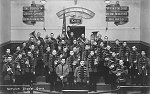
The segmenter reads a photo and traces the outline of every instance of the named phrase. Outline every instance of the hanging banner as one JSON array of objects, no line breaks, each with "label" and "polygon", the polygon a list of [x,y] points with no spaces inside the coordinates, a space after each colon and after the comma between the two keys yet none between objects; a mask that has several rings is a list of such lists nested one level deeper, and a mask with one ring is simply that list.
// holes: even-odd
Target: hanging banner
[{"label": "hanging banner", "polygon": [[114,24],[118,26],[118,25],[122,25],[127,23],[129,21],[128,16],[129,16],[129,12],[127,11],[129,11],[129,7],[127,6],[119,6],[121,5],[117,2],[116,4],[111,4],[106,6],[106,22],[114,22]]},{"label": "hanging banner", "polygon": [[23,9],[23,20],[22,18],[23,22],[24,23],[29,25],[33,25],[37,23],[35,22],[44,22],[44,6],[39,4],[32,3],[31,6],[24,6]]}]

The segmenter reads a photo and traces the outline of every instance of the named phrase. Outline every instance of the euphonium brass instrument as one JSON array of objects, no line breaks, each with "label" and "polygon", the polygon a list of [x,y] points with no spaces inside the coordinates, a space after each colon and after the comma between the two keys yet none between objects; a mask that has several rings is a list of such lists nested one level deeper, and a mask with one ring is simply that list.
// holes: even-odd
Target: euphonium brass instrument
[{"label": "euphonium brass instrument", "polygon": [[38,39],[35,33],[35,31],[32,32],[28,35],[32,35],[37,42],[38,40]]}]

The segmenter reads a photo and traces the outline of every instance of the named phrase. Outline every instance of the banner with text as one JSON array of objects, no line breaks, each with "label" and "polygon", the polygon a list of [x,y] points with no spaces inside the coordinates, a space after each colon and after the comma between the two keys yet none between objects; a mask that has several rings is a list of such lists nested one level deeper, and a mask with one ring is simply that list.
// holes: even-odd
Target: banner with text
[{"label": "banner with text", "polygon": [[35,22],[44,22],[44,6],[39,4],[31,4],[31,6],[24,6],[23,9],[23,20],[22,18],[23,22],[24,23],[29,25],[33,25],[37,23]]},{"label": "banner with text", "polygon": [[129,7],[127,6],[119,6],[121,5],[117,3],[115,4],[111,4],[106,6],[106,22],[114,22],[114,24],[118,26],[118,25],[122,25],[127,23],[129,21],[128,16],[129,16],[129,12],[127,11],[129,11]]}]

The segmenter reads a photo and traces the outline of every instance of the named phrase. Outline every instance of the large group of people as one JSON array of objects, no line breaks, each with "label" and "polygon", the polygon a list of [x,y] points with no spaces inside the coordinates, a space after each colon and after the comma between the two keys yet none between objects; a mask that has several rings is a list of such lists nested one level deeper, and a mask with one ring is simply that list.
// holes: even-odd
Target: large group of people
[{"label": "large group of people", "polygon": [[35,32],[30,34],[30,37],[28,41],[22,43],[22,45],[16,47],[16,51],[11,55],[11,49],[8,48],[5,55],[3,55],[3,69],[2,73],[4,82],[4,84],[8,85],[12,84],[21,85],[25,84],[26,85],[33,83],[36,83],[36,78],[39,76],[45,76],[47,83],[50,83],[50,91],[60,91],[65,88],[70,89],[87,89],[90,91],[96,91],[96,85],[99,79],[102,77],[104,78],[105,84],[109,84],[113,87],[120,85],[126,85],[127,79],[130,79],[132,84],[141,85],[146,85],[147,83],[148,72],[149,64],[149,59],[146,55],[145,51],[138,52],[136,45],[129,49],[127,42],[125,40],[121,45],[118,38],[115,41],[115,45],[111,46],[108,40],[108,37],[104,37],[104,40],[102,40],[102,36],[100,34],[97,36],[88,40],[83,33],[80,38],[75,38],[73,32],[67,37],[63,34],[54,39],[54,33],[52,33],[44,38],[42,38],[40,33],[35,34]]}]

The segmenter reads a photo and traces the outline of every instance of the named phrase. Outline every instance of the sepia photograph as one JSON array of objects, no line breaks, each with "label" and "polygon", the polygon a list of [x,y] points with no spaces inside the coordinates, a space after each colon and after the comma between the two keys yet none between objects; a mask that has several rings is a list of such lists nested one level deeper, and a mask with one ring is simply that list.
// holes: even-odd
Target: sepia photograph
[{"label": "sepia photograph", "polygon": [[0,94],[150,94],[150,0],[0,0]]}]

